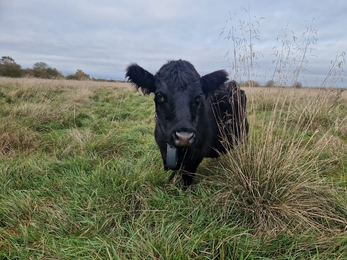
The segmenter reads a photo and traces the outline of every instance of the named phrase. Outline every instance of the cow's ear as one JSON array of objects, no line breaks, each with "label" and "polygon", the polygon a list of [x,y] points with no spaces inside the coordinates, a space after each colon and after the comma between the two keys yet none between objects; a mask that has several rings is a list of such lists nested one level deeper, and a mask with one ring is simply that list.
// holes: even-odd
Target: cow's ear
[{"label": "cow's ear", "polygon": [[148,94],[155,91],[155,77],[149,72],[144,69],[138,65],[134,63],[132,64],[131,64],[126,68],[126,72],[125,77],[128,78],[128,82],[129,81],[135,85],[137,89],[141,88],[141,90],[144,94]]},{"label": "cow's ear", "polygon": [[202,78],[201,76],[202,89],[205,94],[208,95],[212,94],[218,89],[222,86],[222,84],[228,80],[228,73],[224,70],[219,70],[203,76]]}]

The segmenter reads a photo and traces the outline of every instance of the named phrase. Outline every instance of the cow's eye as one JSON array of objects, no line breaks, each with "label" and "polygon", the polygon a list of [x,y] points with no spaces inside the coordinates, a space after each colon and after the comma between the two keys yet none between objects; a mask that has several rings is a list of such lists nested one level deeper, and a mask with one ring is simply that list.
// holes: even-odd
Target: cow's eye
[{"label": "cow's eye", "polygon": [[201,96],[197,96],[195,99],[195,102],[198,106],[200,104],[201,100]]},{"label": "cow's eye", "polygon": [[157,92],[155,98],[156,102],[160,103],[164,103],[166,100],[162,93],[159,92],[158,94]]}]

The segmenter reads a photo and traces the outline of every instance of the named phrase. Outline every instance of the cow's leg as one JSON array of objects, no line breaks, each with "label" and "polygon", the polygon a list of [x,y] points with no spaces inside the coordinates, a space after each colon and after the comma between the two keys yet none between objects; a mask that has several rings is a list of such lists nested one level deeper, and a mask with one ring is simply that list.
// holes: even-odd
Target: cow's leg
[{"label": "cow's leg", "polygon": [[[189,187],[192,183],[195,175],[194,173],[197,167],[195,167],[195,169],[190,168],[189,167],[190,171],[186,170],[182,170],[182,176],[185,188]],[[169,181],[172,181],[177,172],[177,170],[173,170],[170,176],[169,177]],[[164,169],[165,171],[169,171],[170,169],[165,165],[164,164]]]},{"label": "cow's leg", "polygon": [[190,164],[184,166],[182,173],[182,176],[184,184],[184,188],[187,188],[192,185],[196,170],[199,164],[201,163],[202,159],[197,159],[199,160],[195,160],[188,163]]},{"label": "cow's leg", "polygon": [[195,173],[184,171],[183,170],[182,175],[184,186],[185,189],[192,185],[194,177],[195,177]]}]

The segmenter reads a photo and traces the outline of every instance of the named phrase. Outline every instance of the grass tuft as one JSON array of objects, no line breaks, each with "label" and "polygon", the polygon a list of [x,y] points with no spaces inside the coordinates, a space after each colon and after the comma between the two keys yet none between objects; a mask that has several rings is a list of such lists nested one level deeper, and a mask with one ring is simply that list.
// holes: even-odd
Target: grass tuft
[{"label": "grass tuft", "polygon": [[[327,165],[335,160],[327,157],[322,154],[330,149],[331,142],[336,139],[332,134],[336,131],[327,129],[330,125],[323,124],[332,116],[321,117],[321,113],[310,106],[320,101],[320,105],[315,106],[328,113],[324,108],[330,108],[335,105],[336,99],[332,99],[328,96],[318,100],[316,96],[301,96],[307,102],[293,101],[289,109],[282,110],[286,107],[286,100],[281,104],[274,102],[275,109],[271,110],[261,121],[251,123],[250,135],[246,144],[229,151],[212,170],[208,183],[218,187],[218,191],[215,197],[215,203],[223,205],[229,211],[240,211],[247,226],[253,229],[256,235],[275,236],[282,233],[287,233],[291,235],[308,230],[321,234],[326,233],[333,234],[337,232],[343,232],[347,224],[347,206],[337,187],[322,175],[329,175]],[[318,131],[312,132],[315,124],[326,126],[324,134]],[[306,109],[300,109],[300,103],[306,104]],[[342,124],[346,117],[346,112],[343,117],[338,123]],[[307,120],[303,124],[303,116]],[[297,120],[295,124],[293,119]],[[231,209],[229,205],[233,205]]]}]

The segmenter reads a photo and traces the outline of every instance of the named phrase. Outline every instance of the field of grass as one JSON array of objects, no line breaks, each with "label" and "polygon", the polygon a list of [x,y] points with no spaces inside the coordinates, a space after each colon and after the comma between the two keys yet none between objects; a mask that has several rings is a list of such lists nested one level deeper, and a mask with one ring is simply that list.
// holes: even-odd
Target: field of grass
[{"label": "field of grass", "polygon": [[198,179],[191,189],[183,191],[180,175],[170,179],[170,173],[165,172],[153,136],[154,122],[154,108],[153,97],[140,94],[128,83],[0,78],[0,259],[340,259],[347,259],[347,90],[292,88],[245,88],[248,99],[248,116],[250,124],[249,142],[218,159],[205,159],[198,169]]}]

